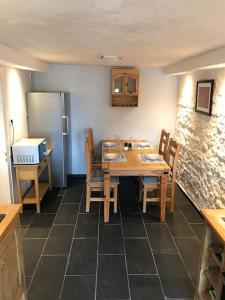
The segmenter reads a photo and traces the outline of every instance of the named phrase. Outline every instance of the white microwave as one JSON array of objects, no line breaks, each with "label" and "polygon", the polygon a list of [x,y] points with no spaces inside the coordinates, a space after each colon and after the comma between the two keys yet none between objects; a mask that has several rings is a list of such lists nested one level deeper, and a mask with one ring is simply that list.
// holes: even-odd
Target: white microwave
[{"label": "white microwave", "polygon": [[47,140],[44,138],[24,138],[19,141],[12,146],[13,162],[15,164],[37,164],[44,160],[46,158],[47,154]]}]

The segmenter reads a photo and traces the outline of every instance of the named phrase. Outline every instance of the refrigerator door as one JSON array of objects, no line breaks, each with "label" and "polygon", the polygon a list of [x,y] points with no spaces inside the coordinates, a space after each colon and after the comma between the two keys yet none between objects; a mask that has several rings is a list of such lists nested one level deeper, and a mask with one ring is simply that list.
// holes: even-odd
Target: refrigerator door
[{"label": "refrigerator door", "polygon": [[52,174],[53,186],[58,187],[62,187],[66,186],[66,164],[65,166],[66,148],[65,150],[66,144],[65,137],[63,134],[64,130],[66,130],[64,122],[62,116],[66,114],[64,99],[64,93],[43,93],[35,92],[33,93],[28,93],[27,96],[28,123],[29,129],[29,133],[30,137],[43,137],[47,138],[48,145],[52,150],[51,162],[52,166]]}]

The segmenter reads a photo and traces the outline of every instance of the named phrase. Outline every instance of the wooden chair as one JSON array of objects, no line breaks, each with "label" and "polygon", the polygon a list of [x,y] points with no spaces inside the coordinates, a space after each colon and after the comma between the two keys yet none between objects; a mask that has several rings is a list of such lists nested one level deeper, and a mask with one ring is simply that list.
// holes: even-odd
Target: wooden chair
[{"label": "wooden chair", "polygon": [[[104,190],[103,173],[102,169],[97,169],[93,168],[92,161],[92,152],[90,146],[90,141],[87,140],[89,139],[87,136],[85,144],[86,160],[86,171],[87,175],[86,180],[86,212],[89,212],[90,208],[90,202],[92,201],[97,202],[101,202],[105,201],[103,196],[99,197],[94,197],[94,196],[92,192],[98,191],[96,192],[103,192]],[[117,211],[117,203],[118,187],[119,181],[118,177],[111,177],[111,190],[113,193],[113,198],[109,198],[111,202],[114,202],[114,213],[118,212]]]},{"label": "wooden chair", "polygon": [[162,129],[161,134],[159,146],[159,154],[163,156],[165,160],[167,151],[169,140],[170,134],[168,131],[167,133],[165,129]]},{"label": "wooden chair", "polygon": [[[175,140],[171,139],[170,139],[166,157],[165,159],[167,163],[170,167],[171,169],[168,175],[167,182],[167,194],[166,201],[170,203],[170,212],[174,212],[174,198],[176,178],[176,170],[178,157],[180,149],[180,144],[178,144]],[[160,177],[154,177],[146,176],[140,178],[140,189],[139,200],[143,199],[143,210],[144,214],[146,212],[146,208],[147,202],[160,202]],[[148,194],[149,192],[150,196]]]},{"label": "wooden chair", "polygon": [[95,168],[101,168],[102,159],[101,155],[95,155],[94,152],[94,145],[93,130],[92,128],[88,128],[87,131],[87,137],[89,142],[90,150],[92,154],[92,163]]}]

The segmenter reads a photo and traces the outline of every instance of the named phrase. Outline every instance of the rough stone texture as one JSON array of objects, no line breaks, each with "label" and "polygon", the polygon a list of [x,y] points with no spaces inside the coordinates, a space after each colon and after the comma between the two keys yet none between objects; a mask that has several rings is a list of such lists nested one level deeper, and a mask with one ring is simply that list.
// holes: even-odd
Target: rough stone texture
[{"label": "rough stone texture", "polygon": [[[225,115],[225,69],[216,69],[218,70],[198,71],[185,75],[180,78],[178,106],[177,111],[176,128],[175,137],[181,144],[181,149],[179,158],[177,178],[198,208],[206,207],[208,208],[225,206]],[[213,108],[211,117],[195,112],[195,108],[196,86],[197,80],[204,80],[207,79],[215,79],[215,86],[213,100]]]}]

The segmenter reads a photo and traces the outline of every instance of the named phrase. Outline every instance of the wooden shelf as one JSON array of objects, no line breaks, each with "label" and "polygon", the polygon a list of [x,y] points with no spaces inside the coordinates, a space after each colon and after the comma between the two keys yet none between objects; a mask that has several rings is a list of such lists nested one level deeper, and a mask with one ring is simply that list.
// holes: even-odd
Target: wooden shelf
[{"label": "wooden shelf", "polygon": [[208,291],[206,292],[198,292],[198,299],[201,300],[215,300],[215,297],[211,295],[212,294]]},{"label": "wooden shelf", "polygon": [[[35,204],[37,209],[37,212],[40,213],[40,203],[49,188],[51,190],[52,186],[51,179],[51,161],[50,163],[51,150],[49,150],[46,159],[38,164],[28,165],[30,164],[24,165],[15,165],[16,173],[17,192],[19,201],[19,203],[24,204]],[[23,197],[21,190],[20,183],[21,180],[29,180],[33,181],[33,185],[31,187]],[[40,182],[39,179],[40,176],[45,169],[48,171],[48,182]]]},{"label": "wooden shelf", "polygon": [[[23,203],[26,204],[36,204],[36,196],[34,183],[28,191],[23,198]],[[39,185],[39,200],[41,201],[46,193],[49,187],[50,186],[48,182],[40,182]]]},{"label": "wooden shelf", "polygon": [[219,244],[213,244],[208,248],[210,255],[211,253],[211,256],[214,260],[220,269],[222,265],[222,257],[223,247]]},{"label": "wooden shelf", "polygon": [[209,267],[209,268],[206,272],[207,276],[215,291],[217,293],[219,285],[219,279],[221,278],[220,269],[217,267]]}]

